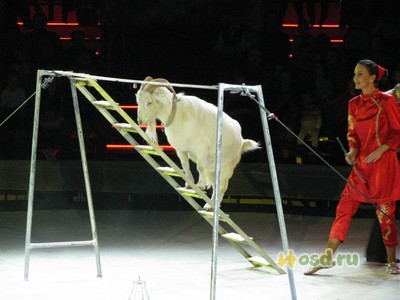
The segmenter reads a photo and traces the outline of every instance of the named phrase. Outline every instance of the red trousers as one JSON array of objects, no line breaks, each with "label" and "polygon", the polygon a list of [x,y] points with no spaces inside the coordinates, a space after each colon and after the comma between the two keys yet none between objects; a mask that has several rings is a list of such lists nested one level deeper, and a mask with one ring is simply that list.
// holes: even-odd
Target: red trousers
[{"label": "red trousers", "polygon": [[[356,201],[349,197],[342,197],[340,200],[336,210],[336,217],[333,223],[329,237],[331,238],[335,238],[343,242],[345,240],[350,224],[351,219],[357,211],[359,207],[361,202]],[[396,207],[396,202],[385,202],[387,203],[378,204],[376,212],[381,228],[384,245],[388,247],[393,247],[397,246],[398,242],[398,237],[396,224],[393,222],[380,211],[381,210],[387,214],[392,220],[396,220],[394,215]]]}]

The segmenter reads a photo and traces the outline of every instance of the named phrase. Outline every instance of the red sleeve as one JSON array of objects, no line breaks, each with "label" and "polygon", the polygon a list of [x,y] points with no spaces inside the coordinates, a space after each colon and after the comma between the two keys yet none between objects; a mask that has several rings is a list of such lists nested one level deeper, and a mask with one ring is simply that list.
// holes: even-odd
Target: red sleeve
[{"label": "red sleeve", "polygon": [[394,151],[396,151],[400,146],[400,110],[394,96],[392,96],[387,99],[385,107],[385,112],[387,116],[389,125],[391,130],[389,135],[385,143]]},{"label": "red sleeve", "polygon": [[353,112],[356,105],[357,100],[358,99],[354,98],[353,99],[349,101],[348,112],[348,129],[347,136],[348,144],[349,148],[355,148],[358,152],[360,145],[360,143],[358,137],[355,132],[354,129],[354,112]]}]

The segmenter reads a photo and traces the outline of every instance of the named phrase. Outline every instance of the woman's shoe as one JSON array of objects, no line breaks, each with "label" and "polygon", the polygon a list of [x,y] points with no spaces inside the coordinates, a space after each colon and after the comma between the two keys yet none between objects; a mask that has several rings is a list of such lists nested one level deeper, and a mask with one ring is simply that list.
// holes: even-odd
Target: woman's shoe
[{"label": "woman's shoe", "polygon": [[302,274],[307,275],[311,275],[319,271],[319,270],[333,268],[335,264],[333,261],[331,264],[323,265],[319,264],[313,267],[312,267]]},{"label": "woman's shoe", "polygon": [[387,273],[390,274],[396,274],[394,275],[400,274],[400,268],[397,264],[396,262],[391,262],[387,264]]}]

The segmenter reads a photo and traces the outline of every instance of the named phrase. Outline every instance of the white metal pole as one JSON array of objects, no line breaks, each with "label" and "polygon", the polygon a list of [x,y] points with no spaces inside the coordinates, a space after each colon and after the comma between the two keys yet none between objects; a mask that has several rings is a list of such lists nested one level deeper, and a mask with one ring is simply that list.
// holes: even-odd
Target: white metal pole
[{"label": "white metal pole", "polygon": [[39,120],[40,110],[41,90],[42,78],[42,70],[38,70],[37,73],[36,90],[33,127],[32,142],[31,157],[30,174],[28,196],[27,220],[26,229],[25,252],[24,278],[27,282],[29,275],[29,265],[31,244],[32,222],[33,209],[34,193],[35,180],[36,170],[37,148],[38,138]]},{"label": "white metal pole", "polygon": [[[266,149],[267,150],[269,166],[271,176],[278,219],[283,248],[286,256],[289,255],[289,246],[288,242],[286,229],[283,212],[282,203],[279,187],[278,179],[276,169],[272,146],[269,129],[266,111],[261,108],[266,106],[265,105],[261,86],[257,86],[257,93],[259,101],[260,107],[260,111],[263,129]],[[297,299],[297,297],[295,285],[292,268],[288,264],[287,271],[291,292],[291,296],[293,300]]]},{"label": "white metal pole", "polygon": [[218,92],[218,102],[217,125],[216,148],[215,180],[214,189],[213,193],[215,196],[213,200],[214,202],[214,212],[213,235],[212,264],[211,279],[211,287],[210,300],[216,300],[216,289],[217,269],[218,247],[219,223],[219,216],[220,204],[222,200],[220,197],[220,181],[221,167],[222,153],[223,123],[223,110],[224,84],[220,82]]},{"label": "white metal pole", "polygon": [[85,183],[86,193],[88,205],[92,233],[94,250],[95,252],[97,271],[97,277],[102,277],[101,265],[100,260],[99,248],[95,218],[92,196],[89,174],[86,155],[84,139],[81,119],[78,100],[77,91],[74,80],[70,79],[70,82],[72,95],[78,135],[79,141],[82,164]]}]

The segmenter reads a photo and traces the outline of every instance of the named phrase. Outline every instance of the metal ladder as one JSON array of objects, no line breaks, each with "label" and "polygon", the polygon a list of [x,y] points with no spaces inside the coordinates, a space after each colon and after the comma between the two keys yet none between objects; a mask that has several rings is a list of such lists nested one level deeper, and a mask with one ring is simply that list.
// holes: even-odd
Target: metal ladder
[{"label": "metal ladder", "polygon": [[[78,89],[125,139],[128,143],[132,145],[145,160],[177,191],[212,227],[213,225],[214,213],[204,211],[197,201],[200,199],[213,206],[212,200],[208,197],[206,193],[197,187],[194,182],[189,179],[180,167],[175,164],[164,152],[120,106],[98,83],[95,79],[88,77],[81,78],[79,76],[70,76],[72,92],[73,97],[77,97],[76,89]],[[221,210],[219,210],[219,221],[223,222],[230,227],[229,231],[220,226],[218,229],[219,234],[224,238],[254,266],[258,267],[263,266],[280,274],[285,274],[285,271],[249,236],[226,214]],[[175,179],[179,177],[190,185],[190,189],[183,188]],[[148,145],[141,145],[134,139],[133,134],[138,134]],[[100,100],[93,95],[92,91],[96,91],[101,98]],[[252,256],[246,249],[251,248],[256,254]],[[162,166],[158,163],[162,161],[165,165]]]}]

